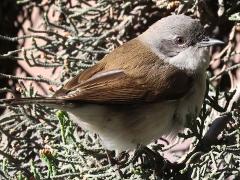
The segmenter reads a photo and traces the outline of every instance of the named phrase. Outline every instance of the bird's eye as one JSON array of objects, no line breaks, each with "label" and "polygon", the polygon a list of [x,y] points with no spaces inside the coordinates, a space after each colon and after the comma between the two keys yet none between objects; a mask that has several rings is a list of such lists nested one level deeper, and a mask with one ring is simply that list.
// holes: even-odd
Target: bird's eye
[{"label": "bird's eye", "polygon": [[181,45],[185,43],[184,39],[182,38],[184,37],[179,37],[179,36],[175,38],[175,40],[176,44]]}]

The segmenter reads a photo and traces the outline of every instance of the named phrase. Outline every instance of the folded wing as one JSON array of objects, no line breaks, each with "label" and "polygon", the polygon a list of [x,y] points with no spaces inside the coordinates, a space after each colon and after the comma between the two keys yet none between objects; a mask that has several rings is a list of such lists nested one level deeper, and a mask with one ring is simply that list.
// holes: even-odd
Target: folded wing
[{"label": "folded wing", "polygon": [[95,103],[114,104],[123,104],[149,102],[155,102],[169,100],[174,100],[183,97],[191,89],[193,80],[192,79],[192,75],[165,62],[158,57],[148,48],[138,40],[135,39],[128,42],[116,49],[97,64],[90,68],[80,73],[69,81],[66,85],[55,93],[54,97],[66,100]]}]

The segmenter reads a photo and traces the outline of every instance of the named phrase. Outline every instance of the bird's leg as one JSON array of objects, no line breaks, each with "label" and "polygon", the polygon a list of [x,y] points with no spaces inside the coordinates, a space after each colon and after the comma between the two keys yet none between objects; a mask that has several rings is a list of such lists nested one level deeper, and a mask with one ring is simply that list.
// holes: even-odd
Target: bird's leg
[{"label": "bird's leg", "polygon": [[166,162],[162,156],[157,152],[155,152],[147,147],[147,146],[142,145],[138,145],[137,150],[136,149],[135,154],[132,160],[133,163],[136,162],[139,157],[140,157],[142,162],[143,162],[142,156],[144,153],[149,160],[150,164],[153,168],[154,169],[156,174],[160,174],[156,172],[163,172],[163,170],[164,170],[166,166]]},{"label": "bird's leg", "polygon": [[122,180],[124,178],[123,175],[122,171],[119,169],[121,169],[120,166],[120,162],[119,162],[121,158],[122,154],[120,154],[116,152],[115,153],[116,158],[113,157],[113,151],[110,151],[106,149],[105,148],[107,157],[109,163],[111,166],[115,166],[116,164],[117,168],[117,172],[119,176]]},{"label": "bird's leg", "polygon": [[105,150],[108,162],[111,166],[115,166],[113,165],[117,164],[116,159],[114,159],[112,153],[113,155],[113,152],[106,149]]},{"label": "bird's leg", "polygon": [[135,163],[138,159],[139,157],[141,160],[141,162],[143,162],[142,155],[144,154],[143,150],[144,146],[140,144],[138,144],[136,149],[134,153],[134,155],[132,159],[132,162]]}]

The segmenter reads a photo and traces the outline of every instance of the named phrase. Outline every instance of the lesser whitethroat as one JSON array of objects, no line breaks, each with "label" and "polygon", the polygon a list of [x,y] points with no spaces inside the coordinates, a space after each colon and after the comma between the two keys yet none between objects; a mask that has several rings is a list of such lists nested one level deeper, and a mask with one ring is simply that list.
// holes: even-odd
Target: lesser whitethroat
[{"label": "lesser whitethroat", "polygon": [[138,143],[145,145],[165,134],[171,133],[175,133],[184,125],[187,115],[197,117],[204,99],[206,79],[205,71],[209,64],[209,57],[208,46],[223,43],[219,40],[211,39],[204,34],[204,29],[199,21],[184,15],[171,15],[158,21],[150,27],[145,32],[114,50],[95,65],[80,73],[71,79],[51,97],[26,98],[1,100],[8,105],[27,104],[34,103],[43,104],[55,108],[65,110],[70,114],[74,122],[83,128],[95,132],[99,135],[107,149],[123,150],[134,149]]}]

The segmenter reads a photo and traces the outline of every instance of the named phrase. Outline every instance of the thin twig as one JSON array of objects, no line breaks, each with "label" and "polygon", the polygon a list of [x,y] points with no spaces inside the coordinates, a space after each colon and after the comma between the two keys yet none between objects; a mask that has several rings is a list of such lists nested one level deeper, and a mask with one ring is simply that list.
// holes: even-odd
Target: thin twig
[{"label": "thin twig", "polygon": [[17,80],[24,80],[33,81],[46,83],[52,85],[60,85],[60,83],[53,81],[52,81],[48,79],[43,78],[27,77],[22,77],[10,75],[5,74],[1,73],[0,74],[0,78],[12,79]]}]

